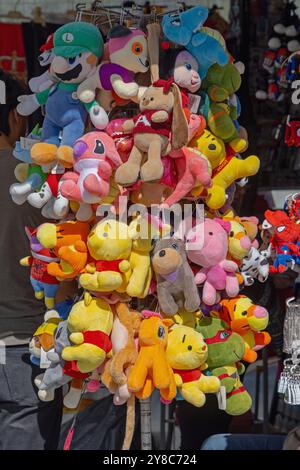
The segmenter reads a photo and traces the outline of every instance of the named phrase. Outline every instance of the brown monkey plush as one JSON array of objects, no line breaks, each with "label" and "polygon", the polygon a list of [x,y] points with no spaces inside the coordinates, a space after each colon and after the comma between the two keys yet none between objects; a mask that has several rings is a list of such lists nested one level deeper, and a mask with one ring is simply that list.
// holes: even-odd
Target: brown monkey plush
[{"label": "brown monkey plush", "polygon": [[125,121],[124,126],[124,131],[133,133],[134,139],[134,145],[127,161],[118,168],[115,175],[116,182],[124,186],[132,184],[136,182],[140,175],[141,180],[148,182],[159,180],[163,175],[164,170],[161,157],[169,152],[172,148],[178,149],[187,144],[188,138],[188,127],[186,118],[181,103],[181,94],[179,88],[171,80],[160,80],[157,81],[145,91],[140,101],[140,113],[131,120]]},{"label": "brown monkey plush", "polygon": [[157,242],[153,251],[152,260],[153,269],[156,274],[157,282],[157,294],[160,307],[163,313],[169,316],[174,316],[181,308],[189,312],[193,312],[199,309],[200,299],[196,283],[195,284],[194,275],[187,260],[184,242],[173,238],[163,238]]}]

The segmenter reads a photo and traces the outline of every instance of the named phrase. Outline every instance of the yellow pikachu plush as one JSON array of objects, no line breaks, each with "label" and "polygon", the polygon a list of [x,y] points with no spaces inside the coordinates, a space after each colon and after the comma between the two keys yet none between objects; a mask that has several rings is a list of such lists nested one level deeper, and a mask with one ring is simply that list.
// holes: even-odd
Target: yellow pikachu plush
[{"label": "yellow pikachu plush", "polygon": [[208,354],[208,349],[204,341],[203,335],[190,327],[181,325],[174,325],[169,333],[166,353],[168,362],[173,370],[176,384],[183,398],[188,402],[197,407],[202,407],[205,403],[205,393],[215,393],[219,391],[220,387],[220,380],[216,377],[210,376],[206,376],[200,371],[207,368],[206,361]]},{"label": "yellow pikachu plush", "polygon": [[98,298],[93,298],[88,294],[85,299],[76,303],[72,308],[68,318],[68,329],[70,333],[69,339],[74,345],[63,348],[62,357],[65,361],[76,361],[76,366],[80,372],[85,373],[91,372],[102,364],[111,349],[111,344],[109,336],[111,332],[113,324],[113,313],[108,303],[102,299]]},{"label": "yellow pikachu plush", "polygon": [[213,183],[211,187],[205,190],[205,193],[197,194],[193,193],[193,196],[203,196],[207,193],[206,202],[207,206],[213,210],[217,210],[224,206],[226,199],[226,189],[239,179],[255,175],[259,171],[260,162],[258,157],[253,155],[243,159],[236,157],[236,154],[244,150],[246,144],[245,140],[239,138],[232,140],[229,144],[225,145],[223,141],[215,136],[206,129],[200,136],[192,140],[189,145],[198,149],[210,162],[213,168],[212,175],[212,179]]}]

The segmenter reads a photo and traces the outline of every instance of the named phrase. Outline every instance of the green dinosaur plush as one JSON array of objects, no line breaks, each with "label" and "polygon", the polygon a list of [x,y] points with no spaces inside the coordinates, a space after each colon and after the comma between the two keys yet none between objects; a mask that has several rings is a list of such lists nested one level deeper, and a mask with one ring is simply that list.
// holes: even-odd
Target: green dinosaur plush
[{"label": "green dinosaur plush", "polygon": [[226,389],[226,407],[225,411],[230,415],[236,416],[244,414],[251,408],[252,400],[249,394],[244,387],[240,379],[239,375],[243,373],[245,369],[243,364],[239,362],[243,357],[245,350],[245,345],[241,336],[236,333],[229,330],[228,325],[219,319],[215,318],[210,318],[204,317],[197,322],[196,330],[202,334],[208,347],[208,357],[206,361],[209,368],[212,374],[220,379],[221,383]]},{"label": "green dinosaur plush", "polygon": [[211,131],[218,137],[227,143],[239,137],[238,125],[237,121],[239,114],[239,109],[240,105],[237,97],[235,94],[241,86],[241,75],[238,67],[231,63],[221,66],[217,64],[213,65],[209,70],[205,79],[202,84],[202,90],[206,91],[211,101],[207,119],[207,123]]}]

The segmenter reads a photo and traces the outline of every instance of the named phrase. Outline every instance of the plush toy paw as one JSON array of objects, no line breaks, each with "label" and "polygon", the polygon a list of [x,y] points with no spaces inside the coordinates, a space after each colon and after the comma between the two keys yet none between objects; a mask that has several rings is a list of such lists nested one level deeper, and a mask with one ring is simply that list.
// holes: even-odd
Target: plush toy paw
[{"label": "plush toy paw", "polygon": [[30,153],[33,162],[39,165],[45,165],[50,164],[55,162],[57,157],[57,146],[53,144],[45,143],[37,143],[32,146]]},{"label": "plush toy paw", "polygon": [[188,298],[190,299],[186,299],[185,302],[184,307],[187,312],[194,312],[198,310],[199,310],[199,301],[198,299]]},{"label": "plush toy paw", "polygon": [[130,185],[136,182],[139,176],[140,169],[140,165],[134,164],[130,162],[127,162],[123,164],[116,170],[115,177],[115,181],[119,184],[123,186]]},{"label": "plush toy paw", "polygon": [[40,400],[44,402],[53,401],[54,399],[55,394],[54,390],[50,389],[51,390],[39,390],[38,392],[38,396]]},{"label": "plush toy paw", "polygon": [[80,401],[81,395],[81,391],[83,391],[79,388],[70,387],[70,389],[68,393],[64,396],[63,403],[66,408],[71,409],[76,409],[78,406]]},{"label": "plush toy paw", "polygon": [[24,204],[26,202],[27,198],[31,193],[32,191],[32,187],[30,183],[15,183],[10,186],[9,191],[13,201],[15,204],[20,205]]},{"label": "plush toy paw", "polygon": [[65,145],[61,145],[57,150],[57,154],[56,154],[58,162],[62,164],[65,168],[72,168],[73,166],[73,148],[69,146]]},{"label": "plush toy paw", "polygon": [[92,106],[89,112],[90,118],[92,122],[93,125],[98,129],[105,129],[109,121],[108,118],[107,114],[104,109],[100,106],[99,105],[96,105]]},{"label": "plush toy paw", "polygon": [[141,167],[141,179],[146,182],[156,181],[161,179],[163,175],[164,169],[163,165],[161,162],[154,165],[152,162],[148,161]]}]

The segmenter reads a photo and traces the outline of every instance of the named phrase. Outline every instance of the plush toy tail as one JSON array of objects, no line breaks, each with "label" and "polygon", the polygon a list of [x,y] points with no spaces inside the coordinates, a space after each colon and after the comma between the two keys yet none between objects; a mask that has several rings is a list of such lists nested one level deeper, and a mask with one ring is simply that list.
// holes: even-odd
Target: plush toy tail
[{"label": "plush toy tail", "polygon": [[122,447],[122,450],[129,450],[132,442],[135,425],[135,397],[133,393],[128,400],[127,402],[126,423],[125,431],[125,435]]}]

